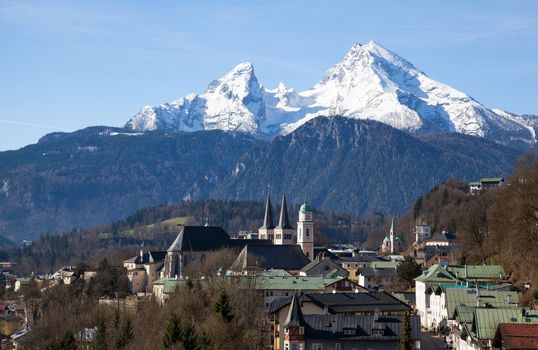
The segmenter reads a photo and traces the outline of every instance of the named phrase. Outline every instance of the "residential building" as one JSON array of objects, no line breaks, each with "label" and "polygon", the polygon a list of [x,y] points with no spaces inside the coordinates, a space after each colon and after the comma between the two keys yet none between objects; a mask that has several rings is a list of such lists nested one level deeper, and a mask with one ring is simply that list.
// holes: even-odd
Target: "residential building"
[{"label": "residential building", "polygon": [[336,274],[345,277],[349,277],[349,272],[341,266],[334,260],[326,257],[322,254],[301,269],[299,274],[302,276],[323,276],[334,275]]},{"label": "residential building", "polygon": [[538,349],[538,324],[522,324],[500,323],[497,328],[496,334],[493,341],[493,347],[502,350]]},{"label": "residential building", "polygon": [[142,246],[137,256],[124,260],[123,265],[127,270],[127,275],[130,285],[130,289],[132,293],[140,293],[151,292],[153,288],[153,281],[159,278],[161,272],[164,266],[164,263],[167,252],[165,251],[153,251],[143,252],[143,246]]},{"label": "residential building", "polygon": [[10,336],[18,331],[24,327],[24,321],[19,318],[15,316],[11,315],[3,315],[5,316],[0,316],[0,335],[7,337]]},{"label": "residential building", "polygon": [[[365,315],[339,314],[304,314],[298,297],[294,294],[284,320],[275,320],[274,327],[274,349],[281,350],[289,350],[312,349],[318,350],[327,349],[380,349],[397,349],[402,331],[403,316],[385,316],[377,313]],[[411,339],[413,343],[413,348],[420,349],[420,324],[419,317],[412,314],[409,318],[411,329]]]},{"label": "residential building", "polygon": [[[460,320],[458,327],[454,328],[453,337],[454,341],[453,345],[454,349],[460,350],[475,349],[494,349],[494,343],[497,332],[497,329],[500,324],[518,324],[526,326],[534,325],[538,325],[538,312],[520,308],[501,308],[479,307],[473,307],[464,311],[463,315],[458,317]],[[524,346],[517,349],[527,349]]]},{"label": "residential building", "polygon": [[339,276],[331,278],[326,278],[319,276],[256,276],[254,280],[254,288],[263,293],[263,301],[266,309],[269,309],[271,303],[278,298],[291,296],[295,293],[301,294],[312,293],[345,293],[354,292],[358,293],[366,290],[355,283],[346,278]]},{"label": "residential building", "polygon": [[396,267],[377,268],[374,263],[373,267],[367,267],[358,269],[358,277],[359,285],[369,289],[383,289],[381,290],[396,288],[400,283]]},{"label": "residential building", "polygon": [[502,186],[505,182],[504,178],[500,177],[496,177],[492,178],[483,178],[476,182],[471,182],[469,185],[469,190],[471,194],[476,194],[481,192],[498,186]]},{"label": "residential building", "polygon": [[447,319],[448,312],[445,308],[444,300],[441,296],[441,292],[435,293],[438,287],[442,286],[441,290],[447,290],[456,286],[464,287],[480,285],[494,285],[506,282],[506,274],[502,266],[493,265],[489,266],[485,265],[454,265],[442,266],[437,264],[432,266],[420,276],[415,279],[416,304],[418,312],[421,317],[421,323],[422,327],[427,329],[438,328],[443,320]]}]

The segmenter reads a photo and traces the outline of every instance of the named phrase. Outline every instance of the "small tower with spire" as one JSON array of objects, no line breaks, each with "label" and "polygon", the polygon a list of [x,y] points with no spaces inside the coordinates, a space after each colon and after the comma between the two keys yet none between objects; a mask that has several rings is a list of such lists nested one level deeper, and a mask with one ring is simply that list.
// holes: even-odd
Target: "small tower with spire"
[{"label": "small tower with spire", "polygon": [[314,224],[313,219],[312,210],[308,203],[306,198],[304,202],[301,206],[299,212],[299,219],[297,223],[297,242],[301,247],[305,255],[312,261],[314,257]]},{"label": "small tower with spire", "polygon": [[298,299],[297,294],[294,294],[291,303],[287,316],[285,320],[282,324],[283,329],[280,330],[280,334],[284,333],[284,349],[305,349],[305,329],[306,323],[304,319],[299,300]]},{"label": "small tower with spire", "polygon": [[395,253],[395,248],[396,240],[395,233],[396,235],[395,229],[394,216],[392,219],[390,231],[390,251],[391,253]]},{"label": "small tower with spire", "polygon": [[283,194],[281,208],[280,213],[280,217],[278,226],[274,230],[274,238],[273,242],[277,245],[285,245],[296,244],[295,229],[291,226],[288,214],[285,194]]},{"label": "small tower with spire", "polygon": [[273,223],[273,217],[272,206],[269,194],[267,196],[265,210],[263,225],[258,230],[260,240],[261,239],[266,239],[274,241],[274,229],[275,227]]}]

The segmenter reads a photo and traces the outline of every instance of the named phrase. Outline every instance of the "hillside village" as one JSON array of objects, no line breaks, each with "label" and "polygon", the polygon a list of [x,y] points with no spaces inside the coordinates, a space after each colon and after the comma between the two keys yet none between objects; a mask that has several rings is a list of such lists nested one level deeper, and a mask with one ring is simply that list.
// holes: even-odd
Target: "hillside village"
[{"label": "hillside village", "polygon": [[[285,195],[282,195],[277,221],[270,198],[266,197],[264,213],[260,213],[261,225],[257,232],[244,232],[235,239],[219,226],[181,226],[173,243],[164,251],[147,250],[141,243],[138,254],[123,261],[122,266],[112,267],[105,261],[97,268],[86,266],[65,266],[51,275],[17,276],[13,274],[14,263],[2,262],[2,277],[6,282],[0,307],[0,331],[3,348],[25,349],[35,327],[39,327],[41,296],[62,285],[68,288],[85,288],[89,294],[98,289],[98,305],[136,319],[150,303],[163,308],[195,289],[217,295],[215,286],[223,283],[246,295],[252,295],[263,321],[260,331],[260,344],[251,344],[251,348],[335,350],[360,349],[398,349],[404,345],[411,349],[449,348],[454,349],[516,349],[508,345],[523,339],[527,349],[538,349],[538,301],[521,303],[521,293],[532,288],[529,282],[523,288],[512,285],[507,271],[500,265],[463,265],[457,253],[460,244],[454,232],[444,231],[433,233],[427,221],[417,219],[413,232],[414,241],[405,243],[393,218],[389,230],[377,249],[367,250],[351,246],[324,247],[316,243],[316,213],[306,200],[300,207],[297,222],[291,223]],[[73,330],[65,337],[82,348],[94,346],[103,335],[99,323]],[[233,318],[226,292],[222,290],[215,311],[225,305],[224,319]],[[112,287],[97,283],[106,274],[112,274]],[[489,189],[484,185],[479,189],[471,182],[470,194]],[[192,348],[178,335],[173,343],[182,344],[184,349]],[[127,336],[125,345],[136,336]],[[497,181],[496,186],[501,186],[504,181]]]}]

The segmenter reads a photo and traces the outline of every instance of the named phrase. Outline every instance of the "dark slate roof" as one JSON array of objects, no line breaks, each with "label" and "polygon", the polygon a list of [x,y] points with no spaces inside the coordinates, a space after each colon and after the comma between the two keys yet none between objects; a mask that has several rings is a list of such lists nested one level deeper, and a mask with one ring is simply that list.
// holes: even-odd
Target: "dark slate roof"
[{"label": "dark slate roof", "polygon": [[[320,307],[328,310],[332,314],[344,313],[373,312],[377,310],[384,312],[411,312],[410,306],[391,295],[385,292],[369,292],[367,293],[334,293],[312,294],[305,294],[300,300],[303,302],[312,302],[316,304]],[[269,313],[273,313],[277,312],[284,307],[288,305],[291,301],[291,297],[277,298],[270,305]]]},{"label": "dark slate roof", "polygon": [[233,271],[256,270],[281,269],[286,270],[299,270],[309,263],[309,259],[303,253],[299,245],[267,245],[251,244],[249,241],[245,246],[231,267]]},{"label": "dark slate roof", "polygon": [[184,226],[172,244],[168,249],[168,251],[208,251],[220,249],[226,247],[230,240],[229,236],[221,227],[213,226]]},{"label": "dark slate roof", "polygon": [[244,248],[247,244],[254,245],[265,245],[272,244],[272,242],[268,240],[231,239],[227,233],[220,227],[216,226],[184,226],[172,244],[167,251],[209,251],[227,248]]},{"label": "dark slate roof", "polygon": [[[337,340],[343,341],[348,340],[398,341],[403,327],[403,316],[386,316],[364,315],[304,315],[305,325],[305,336],[313,341],[318,339]],[[411,340],[420,340],[420,317],[417,315],[410,315],[411,334]]]},{"label": "dark slate roof", "polygon": [[293,229],[293,228],[290,223],[290,220],[289,220],[287,208],[285,194],[283,194],[279,222],[279,226],[278,224],[277,228],[286,229]]},{"label": "dark slate roof", "polygon": [[268,194],[266,201],[264,220],[263,225],[259,228],[264,229],[262,228],[269,229],[274,229],[273,218],[272,209],[272,205],[270,200],[270,196]]},{"label": "dark slate roof", "polygon": [[305,323],[300,305],[296,294],[294,294],[292,298],[291,305],[287,316],[286,319],[283,324],[284,327],[296,327],[303,326]]},{"label": "dark slate roof", "polygon": [[164,261],[167,253],[166,251],[149,251],[145,253],[141,257],[138,255],[132,258],[125,260],[138,264],[147,264],[160,262]]},{"label": "dark slate roof", "polygon": [[360,275],[369,277],[373,277],[377,276],[382,277],[387,277],[396,276],[398,271],[394,268],[375,268],[367,267],[365,268],[359,268],[359,271]]}]

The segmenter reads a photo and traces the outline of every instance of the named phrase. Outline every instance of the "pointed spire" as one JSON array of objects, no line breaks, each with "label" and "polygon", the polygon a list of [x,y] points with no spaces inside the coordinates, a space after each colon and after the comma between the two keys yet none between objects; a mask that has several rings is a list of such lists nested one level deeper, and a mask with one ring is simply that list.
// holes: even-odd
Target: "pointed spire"
[{"label": "pointed spire", "polygon": [[390,232],[393,236],[396,233],[395,228],[394,217],[392,217],[391,228],[390,227]]},{"label": "pointed spire", "polygon": [[265,210],[264,220],[263,224],[261,228],[264,229],[274,229],[273,219],[272,206],[269,194],[267,196]]},{"label": "pointed spire", "polygon": [[290,308],[287,315],[286,319],[283,324],[284,327],[297,327],[304,326],[305,323],[302,312],[297,295],[295,292],[292,299]]},{"label": "pointed spire", "polygon": [[283,193],[282,200],[280,215],[279,224],[277,227],[283,229],[293,229],[293,228],[290,224],[287,209],[285,193]]}]

